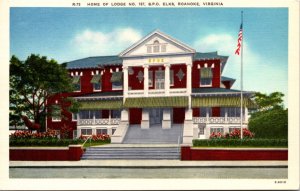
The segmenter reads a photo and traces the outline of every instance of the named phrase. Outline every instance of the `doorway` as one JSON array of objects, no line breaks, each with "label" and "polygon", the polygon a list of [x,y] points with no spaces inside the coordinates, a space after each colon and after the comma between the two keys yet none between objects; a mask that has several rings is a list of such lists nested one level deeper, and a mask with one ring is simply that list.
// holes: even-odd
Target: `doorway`
[{"label": "doorway", "polygon": [[153,125],[162,124],[163,114],[163,109],[159,108],[152,108],[150,109],[149,110],[149,115],[150,125]]}]

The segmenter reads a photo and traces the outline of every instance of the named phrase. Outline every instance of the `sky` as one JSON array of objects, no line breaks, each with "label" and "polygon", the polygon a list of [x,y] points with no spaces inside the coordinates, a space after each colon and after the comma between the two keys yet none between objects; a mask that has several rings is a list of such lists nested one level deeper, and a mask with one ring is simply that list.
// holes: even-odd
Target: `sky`
[{"label": "sky", "polygon": [[190,46],[199,52],[218,51],[219,55],[230,56],[222,75],[237,79],[232,89],[240,89],[240,67],[241,57],[234,54],[237,44],[237,37],[241,21],[241,11],[244,11],[243,24],[244,49],[243,54],[243,70],[244,76],[243,84],[244,90],[257,91],[264,93],[279,91],[285,94],[284,103],[287,108],[288,102],[287,98],[288,92],[288,8],[282,8],[38,8],[22,8],[12,7],[10,11],[10,56],[14,55],[23,60],[32,53],[38,54],[52,58],[61,63],[91,56],[112,55],[118,54],[149,33],[157,29]]}]

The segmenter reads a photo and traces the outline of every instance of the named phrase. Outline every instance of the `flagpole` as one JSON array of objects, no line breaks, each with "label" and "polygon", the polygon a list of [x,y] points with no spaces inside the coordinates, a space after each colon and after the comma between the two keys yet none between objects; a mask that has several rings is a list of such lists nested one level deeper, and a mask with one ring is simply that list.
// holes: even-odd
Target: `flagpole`
[{"label": "flagpole", "polygon": [[[241,139],[243,139],[243,126],[242,128],[243,122],[243,44],[244,34],[243,35],[241,41],[241,75],[240,73],[241,77],[241,103],[240,114],[240,118],[241,134]],[[243,28],[243,11],[241,11],[241,22]],[[243,34],[244,33],[244,29],[241,30],[243,30]]]}]

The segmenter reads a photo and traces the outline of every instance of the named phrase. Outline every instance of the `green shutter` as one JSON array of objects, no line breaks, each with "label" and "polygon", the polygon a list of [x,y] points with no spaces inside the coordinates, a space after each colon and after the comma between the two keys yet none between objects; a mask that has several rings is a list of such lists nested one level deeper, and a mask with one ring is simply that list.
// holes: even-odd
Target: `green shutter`
[{"label": "green shutter", "polygon": [[124,73],[120,72],[114,72],[113,74],[112,72],[111,81],[110,79],[111,83],[118,82],[122,82],[122,74]]},{"label": "green shutter", "polygon": [[92,79],[91,78],[91,83],[96,84],[101,82],[101,75],[94,75]]},{"label": "green shutter", "polygon": [[201,68],[200,71],[200,75],[201,79],[204,78],[212,78],[213,76],[212,69],[210,68]]},{"label": "green shutter", "polygon": [[97,101],[80,101],[80,109],[90,110],[103,109],[120,109],[122,106],[123,100],[101,100]]},{"label": "green shutter", "polygon": [[72,84],[78,84],[80,79],[80,76],[73,76]]},{"label": "green shutter", "polygon": [[[202,107],[240,107],[241,101],[240,102],[240,97],[192,97],[192,106],[193,108]],[[248,98],[244,98],[243,101],[243,106],[245,106],[249,108],[257,108],[257,106],[252,100]]]},{"label": "green shutter", "polygon": [[188,105],[188,97],[150,97],[144,98],[146,97],[141,97],[139,98],[128,98],[125,100],[124,107],[127,108],[154,108],[173,107],[187,107]]}]

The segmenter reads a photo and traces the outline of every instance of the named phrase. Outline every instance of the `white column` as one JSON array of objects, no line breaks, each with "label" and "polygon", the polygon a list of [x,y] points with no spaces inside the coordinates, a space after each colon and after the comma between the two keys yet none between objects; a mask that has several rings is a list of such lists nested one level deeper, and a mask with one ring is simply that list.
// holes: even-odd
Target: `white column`
[{"label": "white column", "polygon": [[168,64],[164,64],[165,70],[165,85],[164,83],[165,89],[165,95],[169,96],[167,95],[169,95],[170,83],[170,65]]},{"label": "white column", "polygon": [[206,123],[209,123],[209,113],[207,107],[206,110]]},{"label": "white column", "polygon": [[144,96],[148,96],[149,87],[149,83],[148,70],[149,66],[147,65],[142,66],[144,67]]},{"label": "white column", "polygon": [[111,136],[112,134],[112,127],[107,127],[107,134]]},{"label": "white column", "polygon": [[144,129],[148,129],[150,126],[149,117],[149,113],[148,109],[144,109],[146,108],[142,109],[142,115],[141,128]]},{"label": "white column", "polygon": [[225,123],[228,123],[228,110],[229,109],[225,108]]},{"label": "white column", "polygon": [[162,128],[165,129],[171,128],[171,110],[170,108],[167,108],[163,109],[163,115]]},{"label": "white column", "polygon": [[248,121],[248,108],[246,107],[244,108],[245,114],[244,115],[245,121],[244,121],[247,125]]},{"label": "white column", "polygon": [[109,124],[111,124],[111,110],[109,110]]},{"label": "white column", "polygon": [[126,108],[122,109],[121,114],[121,121],[128,121],[129,119],[129,114],[128,109],[124,109]]},{"label": "white column", "polygon": [[123,66],[123,81],[124,79],[123,86],[123,90],[124,94],[123,92],[124,98],[124,102],[125,100],[125,99],[128,95],[128,68],[127,66]]},{"label": "white column", "polygon": [[191,70],[192,66],[192,63],[188,63],[186,64],[187,66],[187,88],[186,86],[187,90],[187,93],[190,94],[191,94],[192,86],[192,76],[191,78],[192,68]]}]

